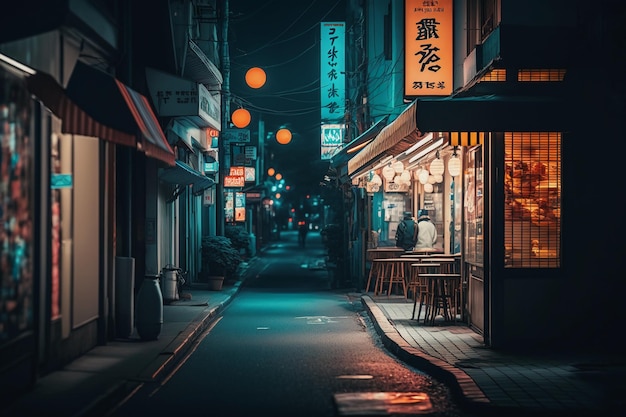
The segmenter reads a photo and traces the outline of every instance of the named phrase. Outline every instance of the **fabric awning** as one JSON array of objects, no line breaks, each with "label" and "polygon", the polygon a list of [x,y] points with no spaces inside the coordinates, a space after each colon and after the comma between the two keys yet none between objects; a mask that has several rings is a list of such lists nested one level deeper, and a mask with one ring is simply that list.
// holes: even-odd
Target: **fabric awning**
[{"label": "fabric awning", "polygon": [[409,148],[422,135],[428,132],[519,132],[568,131],[572,119],[569,104],[558,98],[551,98],[489,95],[487,96],[439,98],[424,98],[413,101],[393,122],[386,126],[370,144],[348,162],[348,173],[352,176],[357,175],[377,160],[392,154],[396,155]]},{"label": "fabric awning", "polygon": [[363,149],[373,140],[374,140],[387,123],[389,115],[387,115],[375,123],[359,136],[344,146],[341,151],[340,151],[332,157],[330,161],[332,166],[336,167],[344,164],[359,151]]},{"label": "fabric awning", "polygon": [[205,176],[196,171],[191,167],[183,162],[177,160],[174,167],[162,169],[158,177],[164,181],[173,184],[180,185],[184,187],[191,185],[193,194],[198,194],[210,187],[215,183],[212,179]]},{"label": "fabric awning", "polygon": [[348,174],[353,175],[359,170],[388,155],[399,154],[407,149],[416,142],[419,137],[416,126],[416,102],[413,102],[393,121],[382,129],[376,138],[368,145],[356,155],[348,161]]},{"label": "fabric awning", "polygon": [[79,61],[74,68],[66,89],[67,96],[87,114],[101,124],[122,132],[135,136],[137,140],[136,147],[148,156],[159,160],[173,166],[176,158],[146,97],[127,86],[112,76]]},{"label": "fabric awning", "polygon": [[136,139],[135,135],[120,131],[100,123],[90,116],[68,97],[63,89],[51,75],[43,72],[37,72],[36,74],[26,77],[26,81],[29,91],[39,99],[53,113],[62,120],[62,133],[98,137],[117,144],[136,148]]}]

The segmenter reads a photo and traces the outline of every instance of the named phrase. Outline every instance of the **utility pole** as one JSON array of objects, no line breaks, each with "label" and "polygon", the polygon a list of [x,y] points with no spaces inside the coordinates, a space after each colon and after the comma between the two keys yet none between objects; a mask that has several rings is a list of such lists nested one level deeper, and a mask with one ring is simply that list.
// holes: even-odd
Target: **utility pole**
[{"label": "utility pole", "polygon": [[[220,31],[221,37],[220,41],[221,47],[221,70],[223,80],[221,98],[221,133],[229,126],[230,114],[230,62],[228,40],[229,12],[229,0],[220,0],[218,3],[218,8],[221,4],[221,10],[218,10],[218,19],[221,25]],[[223,136],[220,132],[220,137],[218,141],[219,171],[219,180],[216,186],[216,234],[220,235],[224,235],[225,224],[224,203],[224,193],[223,180],[224,176],[228,174],[226,171],[230,166],[230,161],[226,161],[225,146],[223,142]]]}]

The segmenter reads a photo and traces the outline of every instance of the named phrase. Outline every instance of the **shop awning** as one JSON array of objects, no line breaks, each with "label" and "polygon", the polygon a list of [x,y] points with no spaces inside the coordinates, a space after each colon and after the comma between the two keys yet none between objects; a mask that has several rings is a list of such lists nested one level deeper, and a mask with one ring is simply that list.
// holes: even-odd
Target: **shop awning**
[{"label": "shop awning", "polygon": [[90,116],[68,97],[64,89],[57,82],[53,77],[46,73],[38,72],[36,74],[26,77],[26,82],[30,92],[38,98],[53,113],[63,121],[61,129],[63,133],[97,137],[107,140],[113,143],[136,148],[137,139],[135,135],[117,130],[109,126],[104,125]]},{"label": "shop awning", "polygon": [[368,145],[351,159],[348,162],[348,174],[351,175],[388,155],[394,155],[403,152],[416,142],[419,136],[416,126],[416,102],[413,102],[393,121],[382,129],[376,138]]},{"label": "shop awning", "polygon": [[193,40],[189,39],[186,46],[185,54],[184,67],[182,73],[183,77],[205,85],[210,91],[215,90],[208,86],[216,87],[223,83],[223,78],[219,70],[208,58],[202,50]]},{"label": "shop awning", "polygon": [[570,108],[564,101],[554,98],[487,95],[489,96],[418,99],[412,102],[393,122],[386,126],[370,144],[348,162],[348,174],[354,177],[374,162],[392,154],[396,155],[409,148],[422,135],[428,132],[517,132],[568,131],[571,121]]},{"label": "shop awning", "polygon": [[134,135],[138,138],[136,147],[148,156],[162,161],[173,166],[175,159],[175,154],[170,146],[146,97],[127,86],[112,76],[79,61],[74,68],[66,89],[67,96],[91,117],[100,123],[119,131]]},{"label": "shop awning", "polygon": [[177,160],[174,167],[162,169],[159,175],[159,178],[164,181],[169,183],[179,185],[183,187],[192,186],[192,190],[193,194],[199,194],[214,184],[213,180],[201,174],[185,163]]},{"label": "shop awning", "polygon": [[374,140],[387,123],[389,116],[386,116],[375,123],[359,136],[344,146],[341,151],[340,151],[332,157],[330,161],[332,166],[336,167],[344,164],[358,152],[364,148],[373,140]]}]

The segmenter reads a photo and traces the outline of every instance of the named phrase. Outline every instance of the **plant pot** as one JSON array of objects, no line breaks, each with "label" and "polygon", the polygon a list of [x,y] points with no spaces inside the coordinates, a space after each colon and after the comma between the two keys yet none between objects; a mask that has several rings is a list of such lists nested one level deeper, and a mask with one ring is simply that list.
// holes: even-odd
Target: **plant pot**
[{"label": "plant pot", "polygon": [[207,281],[208,279],[208,289],[212,291],[219,291],[222,289],[224,278],[223,276],[208,276]]}]

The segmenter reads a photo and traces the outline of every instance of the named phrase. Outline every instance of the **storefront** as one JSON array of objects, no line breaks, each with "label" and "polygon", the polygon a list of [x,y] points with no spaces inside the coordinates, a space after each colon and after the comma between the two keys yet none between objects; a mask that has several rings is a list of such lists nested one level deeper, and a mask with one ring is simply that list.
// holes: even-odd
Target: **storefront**
[{"label": "storefront", "polygon": [[[561,243],[562,133],[567,125],[563,102],[551,99],[488,96],[451,99],[417,99],[386,128],[393,133],[383,131],[371,144],[349,161],[348,170],[356,186],[363,186],[368,192],[371,203],[371,231],[380,231],[380,240],[389,242],[402,212],[407,209],[415,214],[420,207],[428,209],[440,235],[437,246],[443,253],[462,253],[462,278],[466,285],[465,321],[484,336],[491,345],[508,344],[513,340],[536,334],[538,329],[516,315],[534,295],[537,302],[561,286]],[[410,186],[402,192],[389,196],[394,177],[385,178],[384,171],[400,163],[412,173]],[[515,295],[530,283],[541,291],[523,299]],[[455,172],[460,162],[460,172]]]}]

